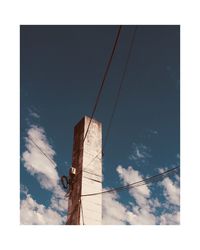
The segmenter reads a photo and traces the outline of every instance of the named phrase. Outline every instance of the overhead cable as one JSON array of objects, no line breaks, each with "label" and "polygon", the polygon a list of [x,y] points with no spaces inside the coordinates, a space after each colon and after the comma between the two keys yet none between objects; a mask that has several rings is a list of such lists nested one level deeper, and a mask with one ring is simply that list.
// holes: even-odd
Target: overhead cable
[{"label": "overhead cable", "polygon": [[128,67],[131,56],[136,35],[136,33],[138,26],[136,26],[132,34],[131,40],[130,44],[126,61],[124,67],[123,72],[119,85],[117,93],[114,104],[111,115],[109,122],[109,124],[107,130],[103,147],[103,153],[106,147],[110,132],[112,124],[112,123],[116,110],[120,95],[123,84],[124,84],[125,76],[127,72]]},{"label": "overhead cable", "polygon": [[115,40],[112,50],[111,54],[108,61],[105,72],[103,76],[102,82],[101,83],[100,88],[97,95],[94,107],[93,108],[89,123],[84,137],[83,142],[84,142],[87,136],[91,123],[92,120],[94,116],[95,112],[97,108],[98,103],[103,89],[103,87],[105,83],[106,78],[108,74],[109,68],[110,68],[114,53],[116,49],[120,34],[122,28],[121,24],[118,29],[118,30]]},{"label": "overhead cable", "polygon": [[124,84],[125,76],[127,72],[128,67],[130,60],[132,52],[135,39],[138,27],[137,25],[133,31],[130,44],[128,51],[128,53],[127,58],[125,63],[124,68],[121,79],[119,83],[119,85],[117,93],[114,104],[111,115],[109,122],[109,124],[106,133],[105,140],[103,145],[103,149],[98,153],[97,154],[89,163],[86,167],[90,165],[99,155],[100,154],[104,153],[105,148],[107,144],[110,133],[111,128],[113,119],[115,114],[116,110],[120,95],[123,84]]},{"label": "overhead cable", "polygon": [[37,147],[42,154],[56,167],[57,167],[57,166],[53,160],[38,146],[30,135],[29,134],[29,138],[35,147]]},{"label": "overhead cable", "polygon": [[[85,194],[81,195],[81,197],[85,197],[98,195],[107,193],[112,192],[116,192],[136,187],[144,185],[147,185],[153,183],[162,179],[163,178],[164,178],[178,170],[180,167],[181,166],[176,166],[176,167],[169,169],[159,174],[153,175],[155,176],[148,177],[139,181],[135,182],[122,186],[106,190],[101,192]],[[66,197],[68,197],[67,195]]]},{"label": "overhead cable", "polygon": [[84,220],[83,208],[81,198],[80,199],[80,206],[82,214],[82,221],[83,225],[85,225]]}]

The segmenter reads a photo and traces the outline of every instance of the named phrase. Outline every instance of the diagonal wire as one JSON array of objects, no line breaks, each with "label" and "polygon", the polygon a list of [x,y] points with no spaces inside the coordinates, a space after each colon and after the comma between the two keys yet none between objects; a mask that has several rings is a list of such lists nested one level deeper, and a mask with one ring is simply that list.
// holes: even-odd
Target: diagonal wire
[{"label": "diagonal wire", "polygon": [[132,52],[135,39],[138,26],[136,26],[132,34],[129,50],[128,51],[128,55],[125,63],[123,72],[118,89],[114,104],[110,119],[106,134],[104,143],[103,148],[103,153],[106,147],[110,132],[112,124],[112,123],[116,110],[120,95],[122,87],[124,83],[125,78],[127,71]]},{"label": "diagonal wire", "polygon": [[[155,176],[148,177],[139,181],[135,182],[122,186],[110,189],[100,192],[88,194],[84,194],[80,196],[84,197],[87,196],[91,196],[98,195],[111,192],[124,190],[127,189],[136,187],[144,185],[147,185],[166,177],[181,168],[179,167],[181,166],[176,166],[176,167],[166,170],[166,171],[159,174],[153,175]],[[68,197],[67,195],[66,197]]]},{"label": "diagonal wire", "polygon": [[87,128],[83,141],[84,142],[87,136],[91,122],[94,116],[95,112],[97,108],[98,103],[103,89],[103,87],[105,83],[106,78],[108,74],[109,69],[113,58],[114,53],[116,49],[118,40],[119,40],[120,33],[122,28],[121,24],[118,29],[117,35],[115,39],[114,45],[112,49],[112,51],[107,64],[106,68],[101,84],[100,88],[97,95],[95,103],[90,119],[90,121]]},{"label": "diagonal wire", "polygon": [[[107,144],[111,128],[113,119],[116,111],[117,106],[121,91],[123,84],[124,84],[125,76],[127,72],[128,67],[130,60],[131,55],[133,50],[134,41],[135,41],[136,34],[138,27],[139,26],[136,26],[132,34],[130,45],[128,52],[128,55],[125,64],[123,72],[119,85],[117,93],[114,104],[113,109],[111,115],[111,116],[107,130],[105,138],[105,143],[104,141],[103,149],[97,153],[97,154],[89,163],[86,167],[87,167],[98,157],[100,153],[104,152],[105,148]],[[91,123],[91,120],[90,121]]]},{"label": "diagonal wire", "polygon": [[161,179],[159,178],[164,178],[170,174],[174,172],[180,168],[180,166],[176,166],[176,167],[170,169],[165,171],[165,172],[149,177],[145,179],[143,179],[139,181],[122,186],[114,188],[100,192],[94,193],[80,195],[83,197],[88,196],[93,196],[107,193],[117,191],[119,191],[135,187],[135,185],[140,185],[140,186],[144,185],[148,185],[150,183],[154,183],[152,182],[158,181]]},{"label": "diagonal wire", "polygon": [[84,219],[83,208],[81,198],[80,199],[80,205],[82,213],[82,220],[84,226],[85,224],[84,223]]},{"label": "diagonal wire", "polygon": [[39,151],[53,164],[56,168],[57,166],[53,160],[38,146],[34,141],[32,137],[29,135],[29,138],[35,147],[39,149]]}]

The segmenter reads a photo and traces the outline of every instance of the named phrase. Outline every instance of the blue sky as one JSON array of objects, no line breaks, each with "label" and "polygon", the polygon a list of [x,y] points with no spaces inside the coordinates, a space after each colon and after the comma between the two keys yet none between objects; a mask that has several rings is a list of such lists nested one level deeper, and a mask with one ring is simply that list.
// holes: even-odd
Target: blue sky
[{"label": "blue sky", "polygon": [[[21,91],[21,157],[20,180],[22,190],[21,195],[21,221],[25,224],[61,224],[65,219],[66,212],[63,207],[67,204],[62,199],[62,192],[59,188],[57,177],[67,173],[71,163],[71,159],[73,140],[73,126],[85,115],[90,115],[112,46],[118,26],[21,26],[20,39],[20,59],[21,67],[20,71]],[[180,146],[180,33],[179,26],[139,26],[137,32],[133,51],[117,108],[103,162],[104,188],[117,186],[131,182],[138,178],[154,175],[163,169],[169,168],[179,164]],[[178,214],[179,206],[178,200],[179,194],[179,179],[177,175],[151,187],[144,187],[139,190],[108,195],[104,199],[104,224],[179,224]],[[95,118],[103,123],[103,137],[107,128],[116,93],[126,58],[131,36],[135,26],[123,26],[118,45],[95,117]],[[32,146],[28,135],[31,135],[57,165],[56,169]],[[47,184],[51,179],[43,168],[49,167],[56,183]],[[47,214],[52,215],[53,219],[47,222]],[[30,213],[30,220],[22,221]],[[108,204],[113,207],[113,215],[109,209]],[[35,159],[39,159],[39,168]],[[57,205],[60,201],[60,211]]]}]

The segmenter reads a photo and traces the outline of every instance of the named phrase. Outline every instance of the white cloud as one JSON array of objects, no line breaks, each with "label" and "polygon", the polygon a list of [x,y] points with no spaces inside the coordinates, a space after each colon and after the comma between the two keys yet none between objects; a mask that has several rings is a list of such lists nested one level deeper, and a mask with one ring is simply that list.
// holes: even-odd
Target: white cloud
[{"label": "white cloud", "polygon": [[146,146],[140,143],[141,144],[132,143],[132,152],[129,156],[130,161],[131,160],[135,160],[134,161],[138,166],[143,165],[150,157],[151,159],[150,149]]},{"label": "white cloud", "polygon": [[50,207],[46,208],[44,205],[40,204],[39,204],[32,198],[30,194],[27,194],[26,199],[22,200],[20,206],[20,223],[22,224],[35,225],[59,225],[63,224],[66,220],[66,217],[61,215]]},{"label": "white cloud", "polygon": [[[135,170],[130,166],[126,169],[121,166],[118,166],[116,170],[117,170],[118,174],[124,185],[131,184],[131,183],[140,181],[143,179],[142,175],[140,175],[139,171]],[[130,195],[135,198],[136,203],[140,206],[142,207],[146,206],[147,207],[148,205],[147,198],[151,197],[150,196],[150,190],[147,185],[146,187],[145,185],[143,186],[132,188],[129,191]]]},{"label": "white cloud", "polygon": [[[36,177],[42,188],[49,190],[52,194],[49,207],[47,208],[43,205],[36,202],[28,192],[28,188],[21,184],[21,192],[25,194],[26,198],[21,201],[21,224],[60,224],[63,222],[63,218],[62,213],[67,213],[67,201],[65,198],[65,193],[59,185],[59,177],[56,168],[56,164],[53,159],[55,152],[52,147],[49,143],[46,137],[44,129],[36,126],[32,126],[27,132],[26,143],[26,151],[22,154],[22,159],[24,163],[24,166],[28,172],[32,175]],[[41,149],[44,153],[44,154],[39,150]]]},{"label": "white cloud", "polygon": [[[30,174],[35,175],[41,186],[42,187],[46,189],[51,190],[57,186],[57,183],[59,178],[56,169],[56,164],[53,160],[53,156],[55,155],[55,151],[53,150],[51,146],[48,142],[46,138],[44,129],[40,127],[34,126],[33,126],[28,130],[28,134],[26,138],[25,137],[26,142],[26,146],[27,150],[23,153],[22,157],[23,163],[24,161],[24,166]],[[40,147],[45,154],[45,156],[39,149]],[[34,145],[34,141],[38,146],[39,148],[38,147]],[[49,159],[46,158],[48,157]]]},{"label": "white cloud", "polygon": [[103,220],[102,224],[107,225],[123,225],[127,224],[138,225],[146,225],[151,224],[151,225],[156,223],[156,217],[145,208],[141,208],[133,204],[132,204],[131,208],[127,206],[127,207],[123,204],[118,201],[119,196],[117,194],[112,192],[113,193],[107,193],[103,195]]},{"label": "white cloud", "polygon": [[68,206],[68,202],[66,198],[65,197],[65,192],[60,188],[62,187],[58,186],[54,189],[51,199],[51,207],[59,212],[65,212],[65,214]]},{"label": "white cloud", "polygon": [[[168,203],[162,203],[157,197],[155,198],[152,197],[152,193],[149,186],[143,185],[145,186],[136,187],[129,189],[129,193],[131,198],[133,198],[133,202],[129,202],[129,206],[126,206],[119,201],[119,195],[115,193],[108,193],[103,195],[103,224],[121,224],[144,225],[167,224],[179,224],[179,211],[177,205],[174,209],[174,204],[179,205],[178,199],[179,195],[179,191],[178,184],[174,184],[171,179],[167,178],[162,181],[163,188],[163,193],[158,193],[166,198]],[[135,170],[130,166],[126,169],[119,165],[116,170],[123,184],[126,185],[134,182],[141,181],[144,177],[138,172],[140,171]],[[161,214],[157,213],[157,208],[161,208],[165,208]],[[170,207],[170,212],[165,211]]]},{"label": "white cloud", "polygon": [[128,222],[133,225],[154,225],[156,222],[156,216],[152,213],[150,213],[147,209],[143,208],[139,208],[138,206],[135,206],[132,211],[130,211],[127,213],[128,217]]},{"label": "white cloud", "polygon": [[22,194],[26,195],[28,194],[28,188],[22,184],[20,186],[20,193],[24,193]]},{"label": "white cloud", "polygon": [[110,193],[107,193],[103,195],[103,220],[102,224],[107,225],[115,225],[126,224],[126,211],[127,211],[126,207],[117,200],[118,199],[118,195],[114,192]]},{"label": "white cloud", "polygon": [[[22,158],[24,166],[29,173],[36,177],[42,187],[52,192],[49,207],[39,204],[28,194],[28,190],[25,186],[21,185],[21,191],[25,194],[26,198],[21,201],[21,224],[61,224],[66,221],[66,216],[62,215],[66,214],[67,206],[67,201],[64,197],[65,193],[60,187],[58,182],[59,178],[56,168],[56,164],[53,159],[55,152],[47,140],[44,129],[33,125],[28,131],[26,139],[26,151],[23,153]],[[152,193],[150,187],[146,185],[129,189],[130,201],[129,205],[125,205],[119,201],[119,195],[115,192],[103,194],[103,224],[112,224],[116,225],[123,224],[144,225],[151,224],[179,224],[179,213],[178,209],[179,203],[179,195],[180,191],[178,183],[179,183],[179,178],[177,174],[175,177],[175,181],[173,181],[168,177],[163,180],[160,185],[164,189],[162,195],[164,196],[167,203],[162,204],[158,198],[152,197]],[[132,168],[134,167],[123,168],[122,166],[118,166],[116,170],[122,183],[125,185],[135,182],[140,181],[144,178],[139,171]],[[165,210],[160,216],[156,215],[156,209],[162,206],[164,206]],[[136,151],[137,157],[142,159],[145,158],[144,152]],[[32,142],[31,137],[46,155],[45,157],[36,146]],[[165,169],[159,169],[159,172],[163,172]]]},{"label": "white cloud", "polygon": [[154,212],[156,211],[156,209],[161,207],[162,205],[160,201],[159,202],[158,198],[153,199],[152,197],[150,200],[149,198],[149,203],[151,207],[151,211]]},{"label": "white cloud", "polygon": [[[128,212],[128,217],[127,219],[130,224],[144,224],[155,224],[156,220],[156,216],[152,213],[155,211],[155,207],[159,205],[157,200],[150,199],[151,193],[151,191],[149,187],[145,185],[143,185],[143,186],[131,188],[129,191],[130,196],[133,197],[136,203],[137,204],[133,205],[131,211]],[[116,170],[117,170],[118,174],[124,185],[131,184],[131,183],[140,181],[144,179],[144,177],[138,172],[140,171],[135,170],[130,166],[126,169],[121,166],[118,166]]]},{"label": "white cloud", "polygon": [[172,180],[167,177],[167,178],[164,179],[161,183],[161,185],[163,185],[165,192],[164,190],[164,194],[167,200],[172,204],[177,205],[179,206],[180,204],[180,189],[176,183],[172,181]]},{"label": "white cloud", "polygon": [[136,157],[139,158],[144,158],[145,157],[144,154],[141,153],[137,147],[136,149]]},{"label": "white cloud", "polygon": [[151,129],[149,131],[150,134],[157,135],[158,133],[158,131]]},{"label": "white cloud", "polygon": [[22,185],[21,186],[21,192],[25,194],[26,198],[21,201],[20,208],[20,223],[22,224],[26,224],[49,225],[53,225],[57,224],[60,225],[66,222],[67,216],[67,210],[68,202],[64,197],[65,194],[63,190],[58,186],[55,188],[52,194],[49,207],[46,207],[42,204],[38,204],[36,200],[34,200],[28,192],[28,188],[26,186]]},{"label": "white cloud", "polygon": [[38,119],[39,118],[40,118],[39,114],[38,114],[31,109],[29,109],[29,112],[30,116],[31,116]]},{"label": "white cloud", "polygon": [[175,225],[180,224],[180,213],[178,210],[177,212],[169,213],[165,213],[161,215],[160,220],[160,224],[163,225]]}]

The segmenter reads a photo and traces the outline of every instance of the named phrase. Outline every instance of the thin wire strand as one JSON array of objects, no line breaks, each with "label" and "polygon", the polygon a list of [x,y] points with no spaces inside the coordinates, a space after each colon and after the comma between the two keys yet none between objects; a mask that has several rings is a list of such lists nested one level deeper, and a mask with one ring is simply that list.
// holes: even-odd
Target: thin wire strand
[{"label": "thin wire strand", "polygon": [[[126,60],[123,72],[118,89],[114,104],[109,123],[106,133],[105,140],[103,147],[103,149],[97,153],[97,154],[89,163],[86,167],[87,167],[98,157],[100,153],[104,152],[105,148],[107,144],[110,133],[111,128],[113,119],[116,111],[117,106],[121,91],[122,87],[124,83],[126,72],[127,74],[128,65],[130,61],[131,54],[132,52],[135,39],[138,26],[136,26],[133,32],[131,40],[130,45],[128,52],[127,60]],[[91,119],[90,122],[91,124]]]},{"label": "thin wire strand", "polygon": [[130,184],[115,188],[103,191],[103,192],[89,194],[83,195],[81,195],[80,200],[80,207],[82,215],[82,221],[84,226],[84,217],[82,204],[81,199],[81,197],[91,196],[103,194],[111,192],[116,192],[122,191],[128,189],[139,187],[145,185],[149,185],[153,183],[157,182],[167,177],[174,172],[180,168],[180,166],[178,166],[164,172],[147,178],[140,181],[135,182]]},{"label": "thin wire strand", "polygon": [[[143,179],[139,181],[122,186],[114,188],[100,192],[88,194],[85,194],[81,195],[82,197],[86,196],[90,196],[102,194],[110,192],[119,191],[123,190],[124,189],[128,189],[136,186],[133,185],[140,185],[141,183],[141,187],[143,185],[147,185],[155,181],[159,181],[162,178],[164,178],[170,174],[174,172],[180,168],[180,166],[176,166],[176,167],[166,170],[166,171],[156,175]],[[64,196],[67,197],[69,196]]]},{"label": "thin wire strand", "polygon": [[154,180],[159,180],[161,176],[163,178],[164,178],[168,175],[177,170],[181,167],[179,166],[172,168],[164,172],[141,180],[133,183],[118,187],[107,190],[101,192],[86,194],[81,195],[81,197],[92,196],[103,194],[111,192],[118,191],[125,189],[128,189],[134,187],[134,185],[146,185],[150,184],[153,180],[156,181]]},{"label": "thin wire strand", "polygon": [[30,135],[29,134],[29,138],[35,147],[39,149],[39,151],[53,164],[56,168],[57,166],[53,160],[49,157],[48,156],[45,152],[44,154],[44,151],[38,146]]},{"label": "thin wire strand", "polygon": [[59,176],[59,174],[58,168],[55,162],[49,157],[48,156],[35,142],[31,136],[29,134],[29,138],[34,146],[46,157],[55,168],[57,171]]},{"label": "thin wire strand", "polygon": [[84,217],[82,204],[81,197],[80,199],[80,203],[82,214],[82,219],[83,225],[85,225],[84,222]]},{"label": "thin wire strand", "polygon": [[87,136],[91,123],[92,120],[94,116],[95,112],[97,108],[98,103],[103,89],[103,87],[105,83],[106,78],[108,74],[109,69],[113,58],[114,53],[116,49],[120,34],[122,27],[122,25],[120,25],[118,29],[117,35],[115,39],[114,46],[113,45],[112,51],[107,64],[106,68],[101,84],[100,88],[97,95],[95,103],[90,119],[90,121],[87,128],[83,141],[84,142]]},{"label": "thin wire strand", "polygon": [[128,52],[127,58],[125,63],[123,72],[119,85],[117,93],[114,104],[110,119],[106,134],[103,149],[103,153],[104,151],[109,137],[112,124],[112,123],[116,110],[120,95],[123,84],[124,84],[125,76],[127,72],[128,67],[132,52],[135,39],[138,26],[136,26],[133,32],[131,39],[130,46]]}]

